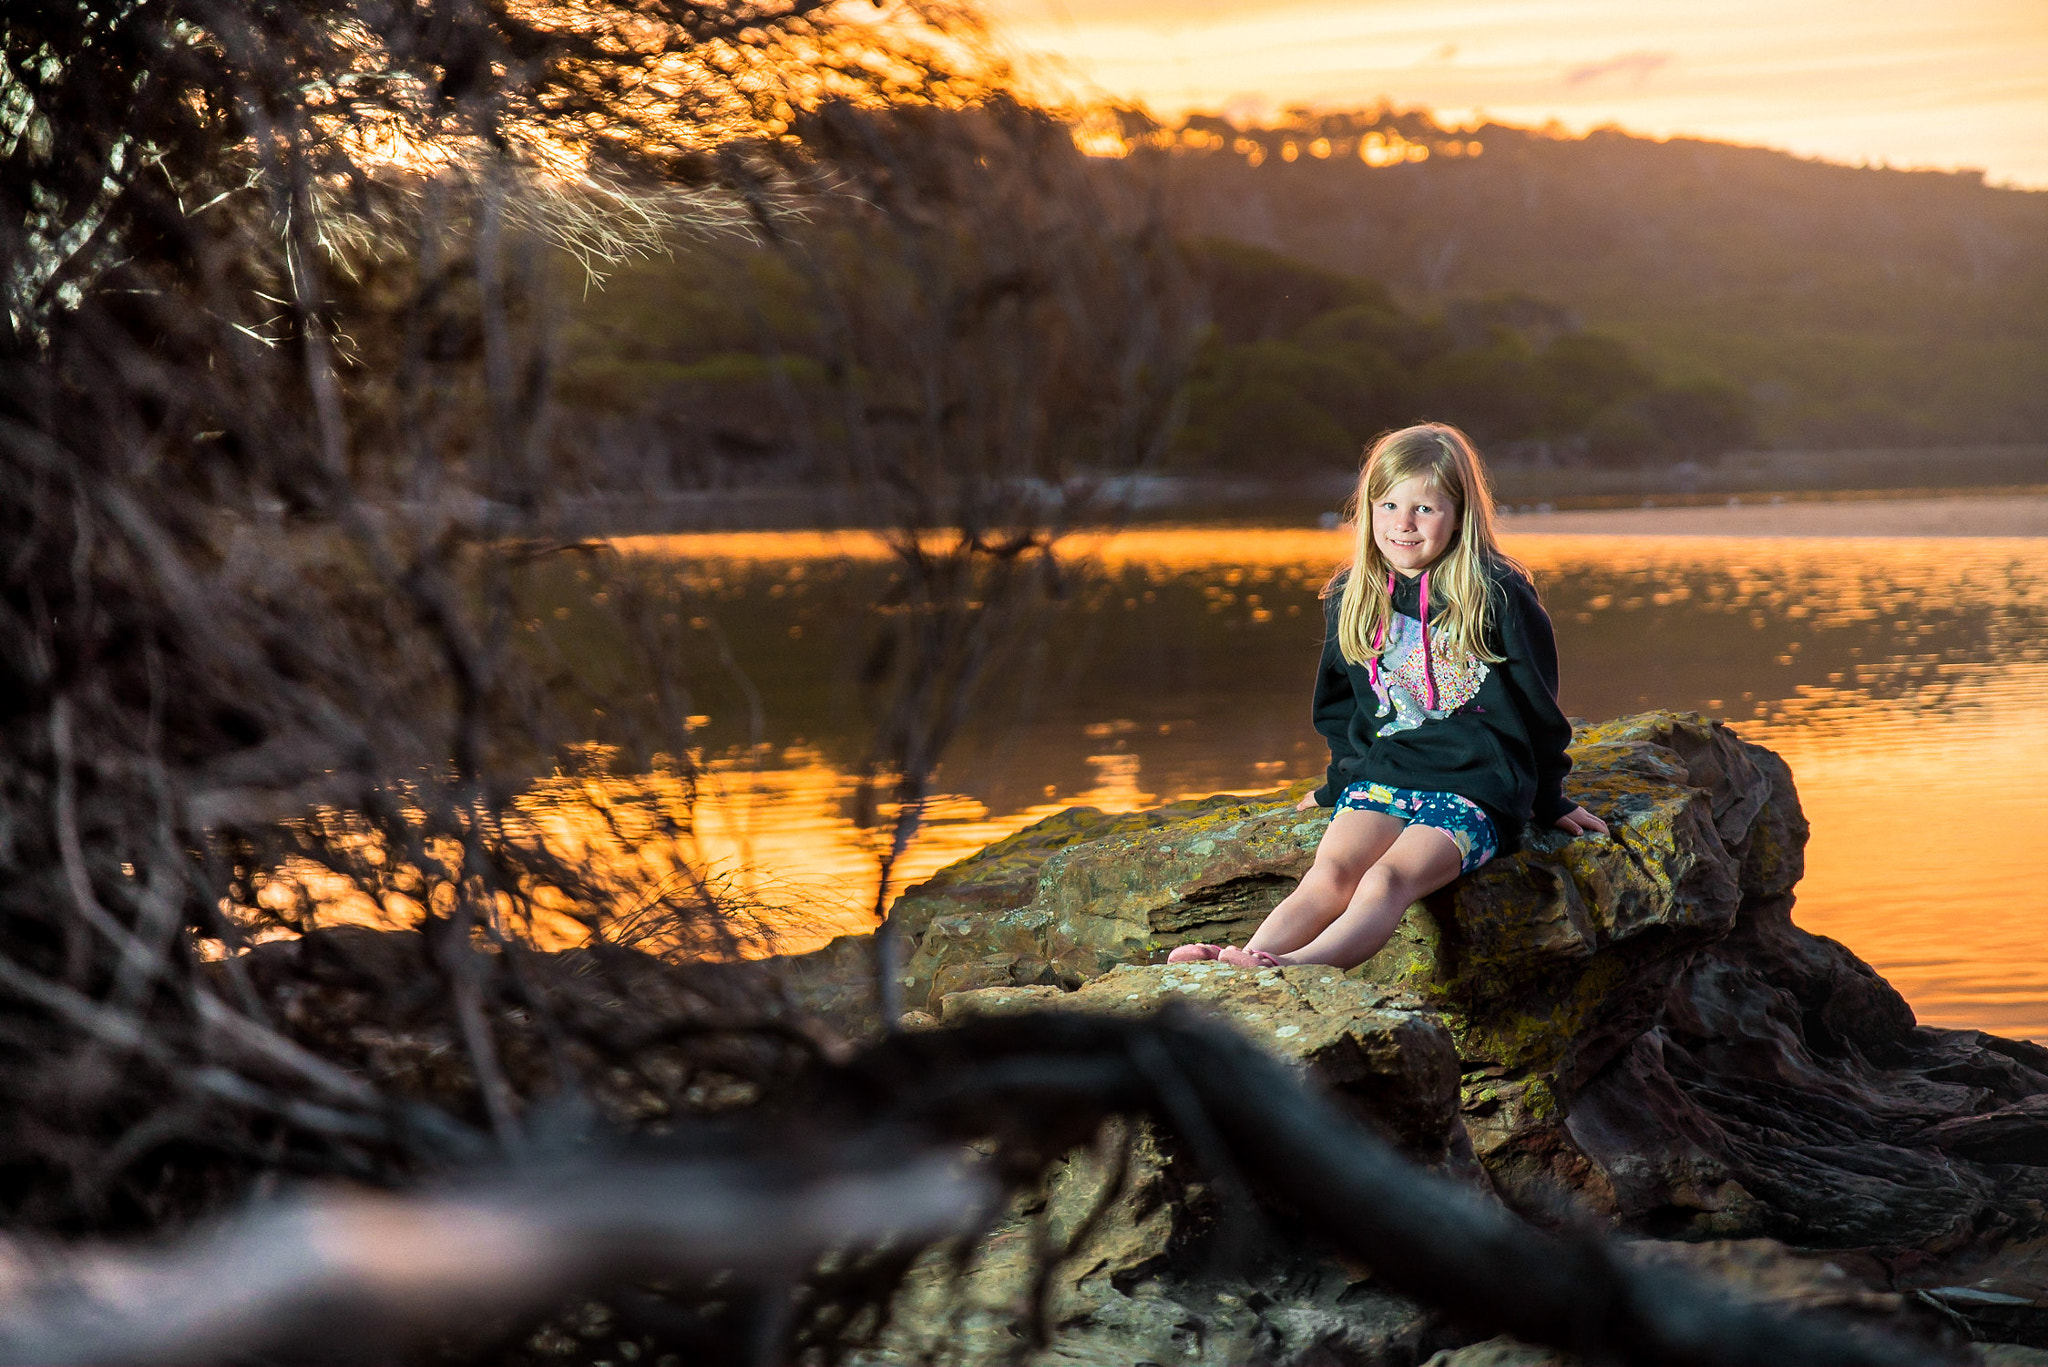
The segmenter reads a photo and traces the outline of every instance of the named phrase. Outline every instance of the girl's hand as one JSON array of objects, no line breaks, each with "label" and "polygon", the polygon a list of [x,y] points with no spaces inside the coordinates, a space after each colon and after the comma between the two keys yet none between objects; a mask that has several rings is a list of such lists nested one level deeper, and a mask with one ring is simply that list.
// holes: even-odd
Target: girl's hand
[{"label": "girl's hand", "polygon": [[1608,833],[1608,824],[1579,805],[1556,820],[1555,827],[1574,836],[1595,833],[1604,835]]},{"label": "girl's hand", "polygon": [[1303,797],[1297,804],[1296,810],[1303,812],[1315,809],[1318,805],[1313,792]]}]

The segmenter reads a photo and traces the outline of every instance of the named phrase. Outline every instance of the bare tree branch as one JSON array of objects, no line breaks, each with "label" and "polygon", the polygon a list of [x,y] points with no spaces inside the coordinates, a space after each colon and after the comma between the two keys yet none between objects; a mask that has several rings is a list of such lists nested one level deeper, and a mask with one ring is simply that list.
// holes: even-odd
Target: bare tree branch
[{"label": "bare tree branch", "polygon": [[[909,1251],[980,1229],[1002,1184],[1026,1185],[1112,1114],[1143,1119],[1182,1139],[1214,1177],[1228,1165],[1275,1227],[1369,1263],[1384,1282],[1446,1312],[1476,1334],[1507,1333],[1597,1362],[1723,1367],[1767,1361],[1795,1367],[1900,1367],[1939,1360],[1939,1351],[1754,1303],[1671,1271],[1627,1261],[1592,1233],[1561,1237],[1537,1230],[1471,1188],[1420,1169],[1228,1027],[1179,1015],[1129,1021],[1053,1012],[895,1036],[819,1077],[813,1122],[840,1135],[834,1146],[790,1149],[770,1117],[672,1140],[722,1157],[522,1169],[469,1188],[411,1197],[331,1197],[265,1209],[163,1250],[17,1253],[0,1306],[0,1362],[170,1363],[302,1350],[344,1321],[389,1337],[352,1337],[348,1360],[377,1360],[409,1341],[502,1317],[539,1317],[571,1294],[606,1295],[643,1279],[683,1288],[721,1277],[774,1288],[806,1279],[819,1255],[881,1244]],[[989,1155],[978,1167],[962,1163],[963,1143]]]},{"label": "bare tree branch", "polygon": [[612,1162],[597,1166],[526,1170],[494,1183],[423,1197],[337,1196],[278,1205],[229,1222],[163,1250],[15,1254],[1,1275],[10,1291],[0,1309],[0,1362],[26,1364],[177,1364],[265,1355],[332,1354],[336,1331],[347,1333],[346,1359],[369,1362],[417,1335],[451,1333],[504,1316],[537,1317],[578,1291],[638,1280],[732,1278],[739,1286],[792,1279],[828,1249],[892,1240],[919,1244],[970,1232],[985,1215],[996,1190],[991,1179],[949,1155],[897,1154],[879,1168],[850,1152],[825,1161]]},{"label": "bare tree branch", "polygon": [[[1141,1114],[1192,1142],[1191,1125],[1213,1129],[1211,1168],[1228,1165],[1252,1184],[1265,1210],[1370,1266],[1383,1281],[1482,1334],[1505,1333],[1596,1361],[1714,1367],[1765,1362],[1822,1366],[1928,1363],[1938,1353],[1745,1301],[1668,1270],[1629,1263],[1595,1234],[1560,1237],[1540,1231],[1463,1184],[1423,1171],[1341,1113],[1282,1064],[1228,1028],[1171,1013],[1140,1023],[1054,1013],[982,1020],[944,1031],[912,1032],[870,1052],[851,1072],[891,1092],[897,1113],[961,1133],[1030,1131],[1032,1115],[1074,1118],[1103,1110]],[[1184,1087],[1197,1104],[1176,1100]]]}]

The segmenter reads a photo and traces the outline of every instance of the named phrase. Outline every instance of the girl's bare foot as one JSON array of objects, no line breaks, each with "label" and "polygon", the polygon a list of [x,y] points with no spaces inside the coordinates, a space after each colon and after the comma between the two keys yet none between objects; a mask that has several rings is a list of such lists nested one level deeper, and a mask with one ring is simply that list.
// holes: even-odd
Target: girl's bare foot
[{"label": "girl's bare foot", "polygon": [[1216,957],[1221,962],[1238,968],[1282,967],[1281,960],[1266,951],[1241,949],[1234,947],[1223,947]]},{"label": "girl's bare foot", "polygon": [[1173,964],[1216,960],[1223,954],[1223,947],[1214,944],[1194,943],[1177,947],[1170,952],[1167,958],[1168,963]]}]

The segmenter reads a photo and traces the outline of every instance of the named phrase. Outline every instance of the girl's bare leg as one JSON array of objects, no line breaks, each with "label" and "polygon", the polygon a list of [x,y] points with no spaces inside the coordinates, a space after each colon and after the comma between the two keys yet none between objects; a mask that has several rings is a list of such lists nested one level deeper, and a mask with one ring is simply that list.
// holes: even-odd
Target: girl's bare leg
[{"label": "girl's bare leg", "polygon": [[1378,811],[1345,810],[1336,812],[1318,847],[1314,863],[1294,890],[1274,908],[1247,943],[1245,951],[1262,951],[1282,957],[1311,943],[1345,912],[1362,880],[1402,834],[1406,823]]},{"label": "girl's bare leg", "polygon": [[[1283,963],[1320,963],[1348,969],[1367,960],[1385,945],[1411,903],[1453,881],[1461,871],[1462,858],[1458,846],[1445,831],[1412,824],[1404,829],[1359,881],[1345,909],[1310,941],[1292,951],[1266,950]],[[1255,943],[1248,948],[1267,948]]]}]

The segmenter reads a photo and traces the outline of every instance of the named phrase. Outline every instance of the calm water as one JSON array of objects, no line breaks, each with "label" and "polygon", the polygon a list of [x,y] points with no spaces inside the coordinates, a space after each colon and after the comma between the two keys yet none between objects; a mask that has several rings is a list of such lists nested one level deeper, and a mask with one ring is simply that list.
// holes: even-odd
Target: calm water
[{"label": "calm water", "polygon": [[[1558,630],[1566,711],[1594,719],[1657,706],[1721,715],[1791,761],[1813,830],[1796,916],[1808,928],[1844,941],[1904,990],[1923,1020],[2048,1040],[2048,955],[2039,936],[2048,904],[2048,708],[2048,539],[1775,538],[1518,535],[1509,548],[1534,570]],[[1123,810],[1192,795],[1269,789],[1321,769],[1326,754],[1305,716],[1319,633],[1316,590],[1346,547],[1336,533],[1195,528],[1127,533],[1098,547],[1101,576],[1045,622],[940,773],[944,794],[905,871],[913,879],[1045,814],[1078,803]],[[771,903],[817,908],[816,936],[867,925],[877,838],[854,825],[851,771],[860,759],[861,712],[847,666],[881,566],[866,541],[796,533],[637,539],[623,547],[661,575],[705,642],[722,642],[731,662],[694,680],[711,773],[698,805],[699,853]]]}]

